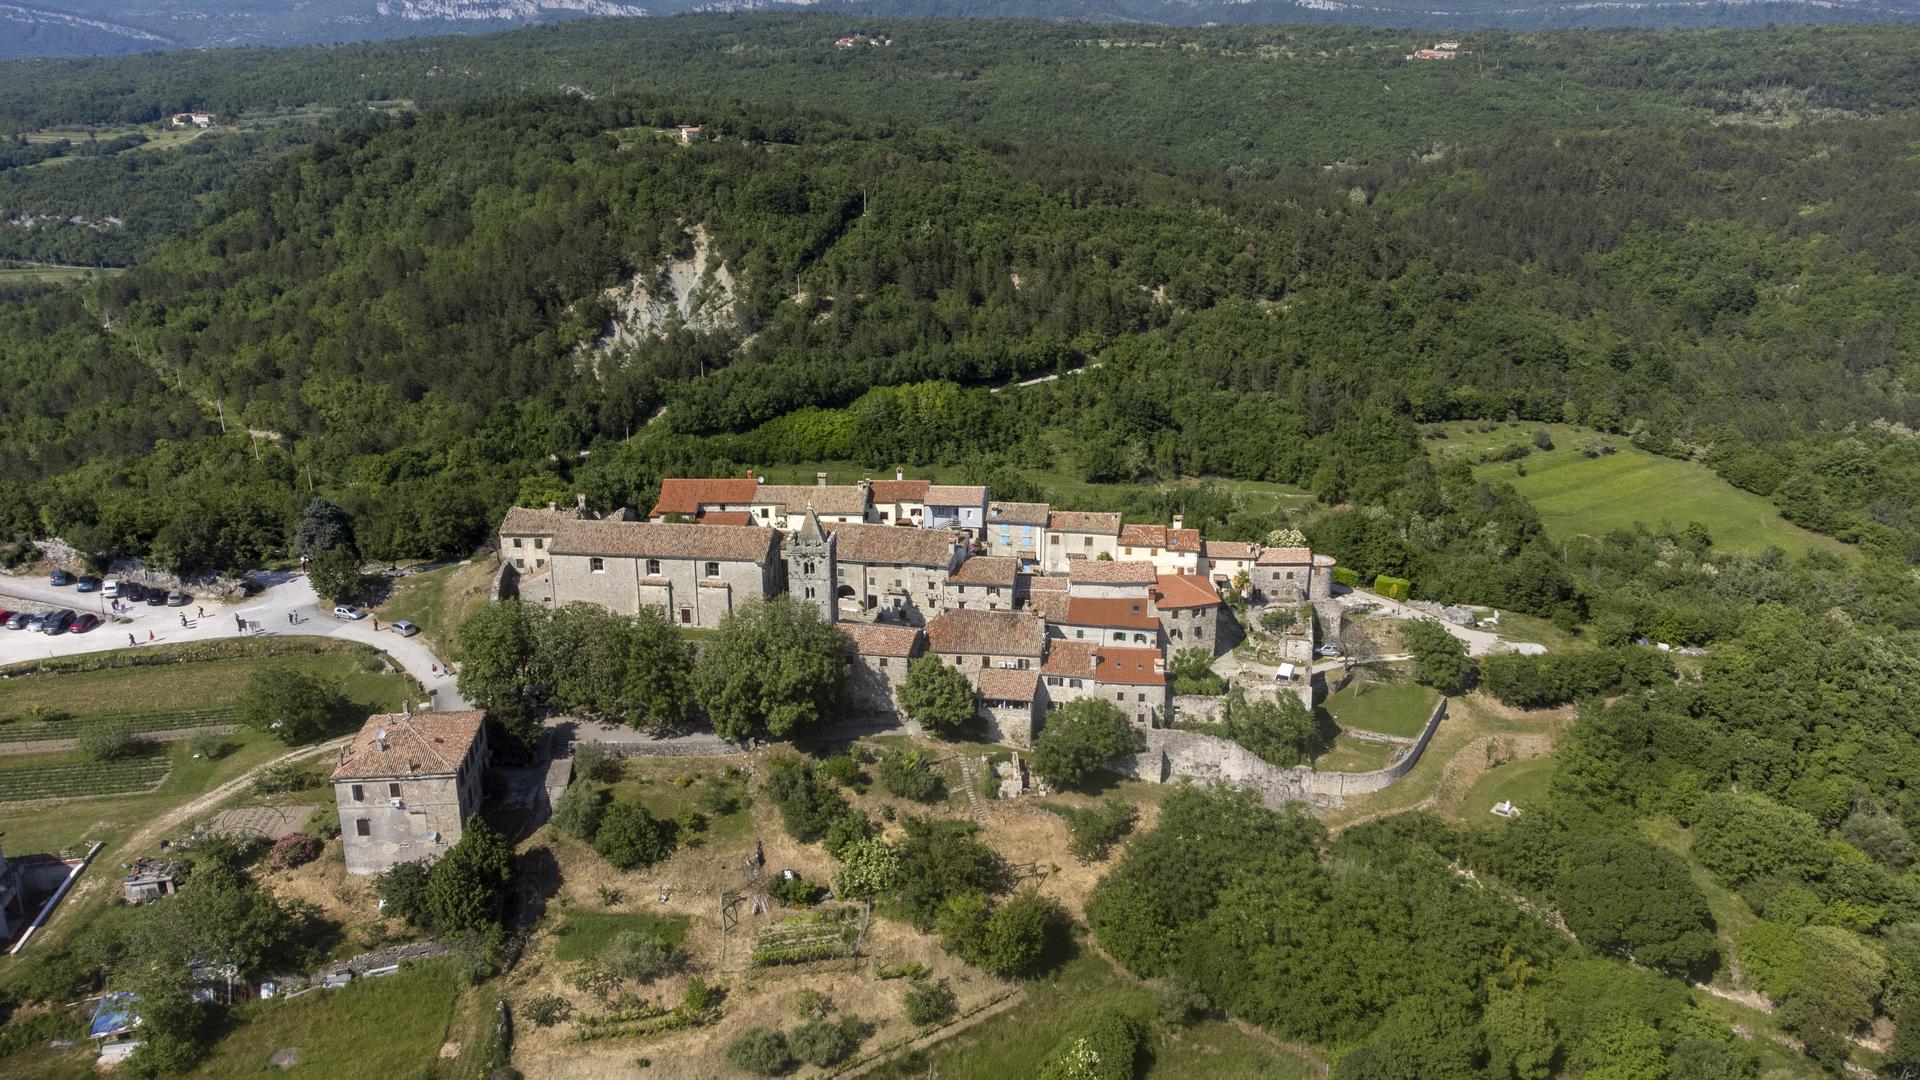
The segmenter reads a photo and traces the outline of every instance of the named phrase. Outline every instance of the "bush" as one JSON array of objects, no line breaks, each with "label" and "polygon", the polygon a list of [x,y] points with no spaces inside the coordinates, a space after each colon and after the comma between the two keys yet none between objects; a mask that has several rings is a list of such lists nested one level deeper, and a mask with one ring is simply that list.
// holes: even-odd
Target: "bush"
[{"label": "bush", "polygon": [[904,999],[906,1017],[911,1024],[922,1027],[943,1023],[954,1015],[956,1008],[954,996],[943,981],[909,987]]},{"label": "bush", "polygon": [[1554,449],[1554,444],[1550,431],[1544,427],[1538,427],[1532,432],[1531,439],[1532,445],[1537,449],[1543,451],[1550,451]]},{"label": "bush", "polygon": [[589,780],[578,779],[568,786],[555,806],[550,821],[555,829],[577,840],[591,842],[600,824],[604,806],[603,794]]},{"label": "bush", "polygon": [[859,763],[849,754],[844,753],[822,760],[817,767],[817,774],[846,787],[854,787],[860,775]]},{"label": "bush", "polygon": [[882,754],[877,765],[877,771],[882,787],[896,796],[922,802],[933,802],[941,798],[944,792],[944,785],[941,778],[929,771],[919,749],[888,750]]},{"label": "bush", "polygon": [[820,887],[795,874],[793,878],[781,877],[769,887],[768,893],[784,905],[791,907],[811,907],[820,893]]},{"label": "bush", "polygon": [[268,865],[276,869],[292,869],[312,861],[320,855],[323,848],[323,842],[315,837],[299,833],[293,833],[282,837],[272,845],[266,858]]},{"label": "bush", "polygon": [[1298,610],[1289,606],[1280,606],[1269,609],[1260,617],[1261,627],[1271,633],[1280,633],[1293,626],[1298,620]]},{"label": "bush", "polygon": [[1376,576],[1373,591],[1382,596],[1399,601],[1404,601],[1409,597],[1411,583],[1409,579],[1393,577],[1383,574]]},{"label": "bush", "polygon": [[795,756],[783,755],[772,760],[764,789],[780,809],[783,826],[790,836],[802,842],[812,842],[824,835],[833,822],[849,812],[851,808],[838,792],[819,784],[810,765]]},{"label": "bush", "polygon": [[376,891],[382,903],[382,913],[413,925],[424,925],[427,919],[427,910],[425,896],[430,873],[430,864],[425,862],[403,862],[376,877],[375,883]]},{"label": "bush", "polygon": [[1082,1028],[1063,1039],[1043,1062],[1038,1073],[1039,1080],[1132,1080],[1138,1073],[1138,1060],[1146,1034],[1138,1022],[1121,1013],[1108,1011],[1098,1015]]},{"label": "bush", "polygon": [[1179,975],[1167,977],[1165,982],[1154,989],[1154,999],[1163,1022],[1170,1026],[1183,1026],[1211,1010],[1212,1004],[1205,992],[1198,985]]},{"label": "bush", "polygon": [[216,760],[224,756],[228,749],[228,745],[221,736],[208,733],[193,735],[187,742],[188,751],[199,758],[206,760]]},{"label": "bush", "polygon": [[337,839],[342,832],[337,808],[331,805],[317,807],[310,815],[303,830],[324,840]]},{"label": "bush", "polygon": [[1437,621],[1429,619],[1412,619],[1402,623],[1402,638],[1415,662],[1415,681],[1439,690],[1444,694],[1454,694],[1466,688],[1475,670],[1465,642],[1456,637]]},{"label": "bush", "polygon": [[788,1045],[793,1055],[808,1064],[823,1068],[837,1064],[852,1055],[859,1045],[862,1024],[856,1017],[845,1017],[837,1022],[819,1019],[800,1025],[787,1036]]},{"label": "bush", "polygon": [[754,1026],[733,1038],[727,1045],[727,1059],[738,1069],[759,1076],[777,1076],[790,1070],[795,1062],[785,1039],[780,1033]]},{"label": "bush", "polygon": [[1138,750],[1144,741],[1124,715],[1109,702],[1093,699],[1080,699],[1050,713],[1035,744],[1031,760],[1034,769],[1056,787],[1074,787],[1107,761]]},{"label": "bush", "polygon": [[672,849],[672,826],[655,818],[637,802],[615,802],[604,811],[593,838],[593,847],[610,865],[623,870],[652,865],[667,855]]},{"label": "bush", "polygon": [[1173,681],[1173,689],[1175,694],[1213,695],[1223,693],[1227,687],[1225,681],[1210,668],[1214,657],[1206,648],[1191,648],[1177,652],[1170,663],[1169,672]]},{"label": "bush", "polygon": [[1335,584],[1345,586],[1349,588],[1359,588],[1361,580],[1360,575],[1355,571],[1347,567],[1336,566],[1333,571],[1332,579]]},{"label": "bush", "polygon": [[1011,976],[1032,974],[1038,967],[1046,948],[1049,928],[1060,913],[1054,901],[1026,891],[995,909],[978,893],[964,893],[948,900],[936,923],[944,949],[992,975]]},{"label": "bush", "polygon": [[120,760],[134,755],[140,748],[141,742],[135,738],[131,722],[125,718],[116,716],[92,722],[82,730],[76,740],[77,748],[92,759],[100,761]]},{"label": "bush", "polygon": [[522,1011],[525,1016],[538,1027],[543,1028],[551,1027],[570,1018],[573,1012],[573,1006],[565,999],[556,995],[549,994],[530,1000]]},{"label": "bush", "polygon": [[1091,807],[1045,806],[1044,808],[1066,820],[1070,834],[1069,852],[1084,863],[1103,859],[1111,847],[1130,832],[1138,817],[1138,808],[1116,797],[1108,797]]},{"label": "bush", "polygon": [[607,972],[620,978],[643,983],[678,969],[684,959],[676,948],[649,935],[629,930],[617,933],[597,958]]},{"label": "bush", "polygon": [[624,764],[620,758],[608,751],[603,744],[592,742],[576,742],[574,748],[574,771],[576,779],[582,778],[605,783],[617,782],[624,773]]}]

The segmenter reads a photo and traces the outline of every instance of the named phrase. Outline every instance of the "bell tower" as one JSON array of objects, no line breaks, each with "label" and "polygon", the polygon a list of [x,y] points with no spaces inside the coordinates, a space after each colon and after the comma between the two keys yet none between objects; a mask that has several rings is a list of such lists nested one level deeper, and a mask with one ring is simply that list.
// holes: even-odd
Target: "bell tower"
[{"label": "bell tower", "polygon": [[816,608],[826,622],[837,622],[837,570],[835,556],[834,536],[823,528],[809,502],[804,520],[787,538],[785,553],[788,592],[793,598]]}]

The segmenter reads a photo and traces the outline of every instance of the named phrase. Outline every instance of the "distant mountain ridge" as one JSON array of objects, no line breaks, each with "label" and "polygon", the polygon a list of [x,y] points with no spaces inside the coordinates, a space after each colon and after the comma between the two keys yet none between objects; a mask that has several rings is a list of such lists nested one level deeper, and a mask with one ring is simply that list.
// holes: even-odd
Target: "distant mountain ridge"
[{"label": "distant mountain ridge", "polygon": [[1450,31],[1485,28],[1530,29],[1612,26],[1749,26],[1775,23],[1920,21],[1920,0],[1051,0],[660,0],[643,4],[612,0],[130,0],[60,0],[60,7],[28,6],[0,1],[0,60],[60,56],[113,55],[159,49],[333,43],[452,33],[471,34],[581,18],[658,16],[689,12],[818,11],[881,18],[1027,19],[1096,22],[1137,22],[1175,26],[1337,23]]}]

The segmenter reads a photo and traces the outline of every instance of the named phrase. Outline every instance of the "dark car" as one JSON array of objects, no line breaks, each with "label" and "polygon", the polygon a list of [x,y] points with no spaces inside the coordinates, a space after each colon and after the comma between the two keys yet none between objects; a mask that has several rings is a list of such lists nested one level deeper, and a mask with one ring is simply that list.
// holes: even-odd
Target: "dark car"
[{"label": "dark car", "polygon": [[129,582],[122,582],[118,592],[118,599],[131,603],[138,603],[145,599],[146,592],[145,587],[137,583]]},{"label": "dark car", "polygon": [[70,609],[65,609],[47,616],[41,625],[41,631],[46,634],[53,635],[64,632],[75,618],[75,612]]},{"label": "dark car", "polygon": [[93,576],[84,576],[76,581],[75,588],[77,592],[86,593],[97,591],[101,585],[101,579]]},{"label": "dark car", "polygon": [[98,626],[102,621],[99,616],[91,613],[79,615],[68,628],[68,632],[78,634],[87,632]]},{"label": "dark car", "polygon": [[145,603],[149,606],[165,606],[167,602],[167,594],[165,590],[151,587],[146,590]]},{"label": "dark car", "polygon": [[72,584],[74,580],[73,576],[63,569],[55,569],[50,576],[50,583],[54,586],[66,586]]}]

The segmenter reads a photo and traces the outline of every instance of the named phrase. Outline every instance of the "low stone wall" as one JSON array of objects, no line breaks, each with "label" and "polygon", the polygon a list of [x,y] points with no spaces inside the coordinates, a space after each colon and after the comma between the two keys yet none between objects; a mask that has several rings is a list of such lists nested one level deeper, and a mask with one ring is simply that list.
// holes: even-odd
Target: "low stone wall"
[{"label": "low stone wall", "polygon": [[1187,778],[1202,784],[1215,782],[1256,792],[1267,807],[1279,809],[1292,802],[1307,802],[1317,806],[1338,807],[1346,798],[1381,790],[1398,780],[1417,763],[1447,712],[1446,698],[1440,699],[1418,739],[1400,759],[1382,769],[1364,773],[1318,772],[1305,765],[1285,769],[1268,763],[1235,742],[1202,733],[1169,729],[1145,730],[1146,751],[1111,761],[1105,767],[1122,775],[1161,784]]}]

